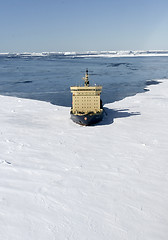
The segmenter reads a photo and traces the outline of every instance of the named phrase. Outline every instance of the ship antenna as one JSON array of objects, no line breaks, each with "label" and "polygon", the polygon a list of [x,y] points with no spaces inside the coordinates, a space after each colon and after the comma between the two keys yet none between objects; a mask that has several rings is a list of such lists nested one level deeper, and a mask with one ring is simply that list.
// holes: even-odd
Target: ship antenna
[{"label": "ship antenna", "polygon": [[85,81],[85,86],[89,86],[89,82],[88,77],[89,76],[88,73],[88,69],[86,69],[85,77],[83,78]]}]

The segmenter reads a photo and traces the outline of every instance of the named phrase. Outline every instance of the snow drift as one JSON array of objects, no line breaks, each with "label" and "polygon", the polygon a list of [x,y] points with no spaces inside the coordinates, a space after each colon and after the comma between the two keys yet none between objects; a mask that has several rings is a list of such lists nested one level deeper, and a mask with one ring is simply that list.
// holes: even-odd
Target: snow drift
[{"label": "snow drift", "polygon": [[69,117],[69,108],[55,106],[48,103],[10,97],[0,96],[0,150],[0,238],[4,240],[10,239],[17,240],[51,240],[61,240],[65,239],[74,240],[98,239],[105,240],[110,239],[127,240],[167,240],[168,236],[167,224],[168,220],[168,163],[167,159],[168,153],[167,143],[168,135],[168,99],[167,95],[168,87],[168,80],[162,80],[161,84],[149,87],[151,91],[128,98],[121,101],[106,105],[105,109],[108,114],[100,124],[90,127],[82,127],[72,122]]}]

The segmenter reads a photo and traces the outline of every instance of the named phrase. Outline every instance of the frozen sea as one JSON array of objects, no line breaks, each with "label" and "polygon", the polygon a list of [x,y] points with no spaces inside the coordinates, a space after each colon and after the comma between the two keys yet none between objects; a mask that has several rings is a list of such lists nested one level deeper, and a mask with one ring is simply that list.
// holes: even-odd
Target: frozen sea
[{"label": "frozen sea", "polygon": [[[145,57],[117,58],[97,56],[56,55],[32,56],[27,54],[21,55],[0,54],[1,89],[0,100],[0,219],[0,240],[38,240],[91,240],[168,240],[168,203],[168,150],[167,146],[168,132],[168,104],[167,57]],[[74,123],[70,118],[69,107],[58,106],[45,102],[1,95],[13,95],[32,98],[39,98],[62,105],[70,105],[70,98],[69,85],[79,83],[87,66],[90,71],[90,80],[103,85],[103,97],[105,101],[116,101],[105,105],[106,112],[103,121],[94,126],[84,127]],[[146,87],[146,92],[142,93],[146,85],[157,82],[161,84]],[[130,97],[125,97],[136,93],[140,93]],[[125,98],[119,102],[114,100]],[[61,94],[67,98],[61,98]]]},{"label": "frozen sea", "polygon": [[82,77],[84,76],[86,68],[89,68],[90,82],[92,84],[103,85],[102,99],[104,104],[113,102],[135,94],[139,92],[143,92],[146,85],[146,81],[159,79],[168,78],[168,56],[156,56],[114,57],[104,56],[93,54],[77,55],[72,53],[68,54],[59,54],[54,53],[54,54],[6,54],[0,54],[0,95],[14,96],[39,100],[51,102],[51,103],[62,106],[71,106],[71,99],[70,86],[75,85],[80,85],[83,83]]}]

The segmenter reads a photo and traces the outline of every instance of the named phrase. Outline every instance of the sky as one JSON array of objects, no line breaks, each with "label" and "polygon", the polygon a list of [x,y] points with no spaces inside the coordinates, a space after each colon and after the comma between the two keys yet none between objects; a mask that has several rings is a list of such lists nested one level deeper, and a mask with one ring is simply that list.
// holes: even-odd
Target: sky
[{"label": "sky", "polygon": [[46,52],[73,51],[78,52],[93,51],[128,50],[168,50],[168,0],[4,0],[0,0],[0,52]]}]

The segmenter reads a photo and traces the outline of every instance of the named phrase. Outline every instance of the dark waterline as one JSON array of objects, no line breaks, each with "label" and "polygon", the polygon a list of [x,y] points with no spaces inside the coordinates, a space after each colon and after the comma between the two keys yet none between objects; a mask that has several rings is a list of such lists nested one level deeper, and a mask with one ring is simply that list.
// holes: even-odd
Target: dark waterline
[{"label": "dark waterline", "polygon": [[20,97],[45,101],[48,101],[54,104],[64,106],[71,106],[71,99],[70,86],[83,84],[82,78],[85,73],[85,69],[89,68],[89,78],[91,84],[103,85],[102,99],[104,104],[120,100],[128,96],[132,96],[139,92],[144,92],[147,80],[154,80],[168,78],[168,57],[131,57],[105,58],[101,57],[93,58],[82,58],[78,57],[53,55],[53,56],[38,57],[26,56],[0,56],[0,94],[3,95],[15,96]]}]

